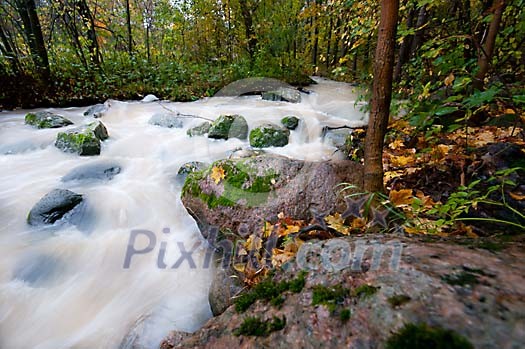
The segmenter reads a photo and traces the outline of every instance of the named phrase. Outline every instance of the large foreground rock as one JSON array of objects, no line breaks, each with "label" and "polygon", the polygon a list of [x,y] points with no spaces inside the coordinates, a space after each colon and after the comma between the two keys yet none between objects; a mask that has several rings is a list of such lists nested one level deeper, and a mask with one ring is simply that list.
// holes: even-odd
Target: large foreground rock
[{"label": "large foreground rock", "polygon": [[58,133],[55,146],[61,150],[68,153],[77,153],[78,155],[85,156],[99,155],[101,150],[101,141],[106,140],[109,136],[106,127],[98,120],[83,127],[65,132]]},{"label": "large foreground rock", "polygon": [[[417,346],[414,342],[395,348],[523,348],[525,341],[525,247],[520,243],[496,252],[480,249],[475,241],[461,245],[446,241],[378,235],[372,237],[362,236],[318,242],[308,246],[319,251],[330,251],[329,245],[348,246],[351,255],[345,268],[330,271],[323,267],[318,255],[311,254],[312,260],[305,264],[307,273],[305,287],[297,294],[287,291],[282,294],[284,301],[280,307],[259,299],[243,313],[237,313],[233,306],[220,316],[213,318],[201,329],[193,334],[173,333],[162,343],[161,348],[276,348],[323,348],[382,349],[394,333],[398,333],[407,324],[423,324],[448,331],[448,336],[429,338],[438,342],[428,342],[429,337],[412,335],[403,337],[408,341],[420,338]],[[267,336],[258,337],[234,334],[247,317],[254,317],[264,320],[271,320],[273,316],[286,317],[286,324],[283,329],[272,332]],[[274,277],[275,282],[294,279],[301,269],[296,261],[291,261],[286,271],[279,269]],[[326,290],[342,290],[335,301],[326,301]],[[452,339],[460,336],[473,345],[453,346]],[[392,267],[392,251],[399,251],[400,257],[397,267]],[[325,303],[314,305],[314,293],[325,295]],[[353,264],[360,250],[365,251],[362,263]],[[373,251],[387,250],[381,259],[373,257]]]},{"label": "large foreground rock", "polygon": [[63,189],[55,189],[46,195],[35,204],[29,213],[27,219],[28,224],[37,226],[39,225],[52,224],[61,219],[83,201],[82,195]]},{"label": "large foreground rock", "polygon": [[41,129],[44,128],[58,128],[74,124],[73,122],[66,118],[60,115],[49,112],[43,111],[39,112],[26,114],[25,119],[25,124],[27,124]]},{"label": "large foreground rock", "polygon": [[247,158],[220,160],[204,170],[190,173],[185,182],[182,193],[182,200],[187,210],[195,219],[204,235],[210,226],[216,226],[223,230],[227,229],[236,232],[240,226],[252,232],[260,229],[265,221],[272,221],[281,212],[290,217],[300,219],[311,220],[313,212],[324,213],[334,212],[336,208],[342,213],[345,207],[343,199],[338,193],[337,185],[341,183],[349,183],[362,188],[362,166],[352,161],[307,162],[274,155],[260,155]]}]

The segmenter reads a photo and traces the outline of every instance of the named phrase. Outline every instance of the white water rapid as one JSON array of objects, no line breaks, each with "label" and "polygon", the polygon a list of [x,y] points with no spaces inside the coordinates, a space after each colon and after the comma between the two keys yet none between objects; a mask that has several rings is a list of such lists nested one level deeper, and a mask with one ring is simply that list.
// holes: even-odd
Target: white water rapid
[{"label": "white water rapid", "polygon": [[[182,242],[188,252],[201,237],[197,227],[180,202],[181,185],[174,180],[179,167],[189,161],[211,162],[226,157],[235,149],[249,147],[248,141],[233,139],[223,141],[187,136],[187,129],[202,122],[202,119],[186,119],[183,128],[164,128],[148,124],[151,115],[168,110],[215,120],[220,114],[239,114],[245,116],[250,128],[269,122],[279,124],[281,117],[293,114],[302,120],[299,128],[291,133],[290,144],[282,148],[271,148],[266,151],[299,159],[326,160],[333,156],[335,148],[320,137],[322,126],[359,126],[365,123],[366,115],[355,105],[356,95],[349,84],[318,79],[319,84],[310,87],[311,94],[302,94],[301,104],[263,101],[260,96],[209,98],[190,103],[152,102],[148,103],[110,101],[110,108],[100,119],[108,129],[110,138],[102,144],[101,156],[83,157],[62,152],[53,145],[57,133],[65,129],[38,129],[24,124],[25,110],[0,113],[0,349],[119,348],[124,337],[134,328],[143,347],[155,348],[170,330],[195,331],[211,316],[207,296],[213,270],[203,267],[205,251],[201,249],[192,256],[197,268],[190,268],[187,260],[177,269],[158,269],[157,262],[161,242],[166,242],[166,260],[169,267],[182,256],[176,242]],[[81,225],[60,225],[52,229],[41,229],[26,224],[27,214],[38,200],[55,188],[67,189],[85,196],[87,207]],[[123,170],[110,181],[76,182],[62,182],[61,178],[75,167],[102,161],[117,164]],[[133,256],[129,270],[122,268],[132,229],[150,230],[157,237],[153,252]],[[62,115],[78,125],[89,123],[94,119],[83,116],[84,108],[42,109]],[[148,239],[137,240],[137,248],[145,248]],[[169,228],[170,234],[163,233],[163,228]]]}]

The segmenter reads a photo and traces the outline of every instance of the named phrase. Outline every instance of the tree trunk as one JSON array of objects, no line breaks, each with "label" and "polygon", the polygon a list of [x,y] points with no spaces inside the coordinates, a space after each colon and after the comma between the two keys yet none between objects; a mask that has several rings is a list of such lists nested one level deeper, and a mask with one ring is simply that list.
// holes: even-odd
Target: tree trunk
[{"label": "tree trunk", "polygon": [[[408,61],[413,37],[412,35],[407,35],[404,39],[400,46],[399,50],[398,59],[394,71],[394,81],[399,82],[401,77],[402,68],[404,64]],[[415,9],[411,9],[408,14],[406,21],[406,25],[408,29],[413,28],[414,24]]]},{"label": "tree trunk", "polygon": [[370,192],[380,192],[384,191],[383,179],[383,168],[382,159],[384,140],[388,124],[392,90],[392,79],[395,49],[395,40],[398,16],[399,4],[399,0],[381,0],[381,17],[380,21],[377,45],[375,54],[373,86],[370,117],[366,136],[365,145],[364,186],[365,191]]},{"label": "tree trunk", "polygon": [[20,71],[20,64],[17,56],[10,42],[9,41],[8,34],[5,33],[1,25],[0,26],[0,51],[7,59],[12,69],[13,73],[18,74]]},{"label": "tree trunk", "polygon": [[256,10],[257,4],[253,7],[248,5],[248,0],[240,0],[239,2],[245,28],[245,32],[247,43],[247,49],[251,59],[253,63],[253,61],[256,50],[257,44],[257,40],[253,26],[253,14]]},{"label": "tree trunk", "polygon": [[128,52],[131,57],[133,54],[133,47],[132,32],[131,21],[130,4],[129,0],[126,0],[126,16],[128,43]]},{"label": "tree trunk", "polygon": [[95,22],[90,9],[88,5],[85,0],[76,0],[76,6],[84,24],[86,32],[85,36],[88,40],[88,47],[91,59],[96,66],[100,66],[99,65],[101,61],[101,56],[98,44],[97,37],[95,29]]},{"label": "tree trunk", "polygon": [[42,33],[40,22],[36,10],[36,6],[34,0],[17,0],[16,4],[18,12],[21,18],[23,23],[25,36],[34,62],[39,74],[46,80],[50,75],[50,71],[48,57]]},{"label": "tree trunk", "polygon": [[478,56],[478,65],[479,69],[474,80],[474,89],[482,90],[484,86],[484,79],[489,69],[490,63],[492,59],[494,51],[496,38],[498,34],[503,12],[505,7],[505,0],[495,0],[492,7],[493,17],[489,27],[485,43],[480,46],[480,52]]}]

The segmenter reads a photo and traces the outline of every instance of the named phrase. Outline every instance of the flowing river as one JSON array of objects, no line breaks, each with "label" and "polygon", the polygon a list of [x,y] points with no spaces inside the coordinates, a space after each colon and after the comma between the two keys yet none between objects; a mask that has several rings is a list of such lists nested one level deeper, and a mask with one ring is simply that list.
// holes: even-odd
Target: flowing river
[{"label": "flowing river", "polygon": [[[146,348],[155,348],[170,330],[195,331],[211,316],[207,296],[213,270],[204,266],[205,250],[201,247],[192,256],[196,269],[186,260],[176,269],[169,268],[181,257],[180,242],[188,252],[201,238],[196,225],[180,202],[181,184],[175,180],[178,168],[188,161],[210,162],[229,156],[234,149],[250,147],[248,141],[233,139],[219,141],[187,136],[186,131],[204,120],[192,118],[185,119],[183,128],[164,128],[147,123],[153,114],[172,111],[214,120],[221,114],[239,114],[245,116],[250,128],[268,122],[279,124],[281,117],[293,114],[302,120],[298,129],[292,132],[288,146],[266,150],[294,158],[320,161],[338,156],[332,143],[321,137],[323,126],[359,126],[365,123],[366,116],[355,103],[357,97],[351,85],[318,79],[319,84],[309,87],[310,94],[302,94],[301,103],[263,101],[260,96],[209,98],[190,103],[109,101],[110,108],[100,119],[108,129],[110,138],[102,144],[101,156],[85,157],[62,152],[53,145],[56,136],[62,129],[38,129],[24,124],[25,109],[0,114],[0,349],[114,348],[125,347],[134,340]],[[87,204],[80,224],[72,225],[62,224],[50,229],[32,227],[26,223],[27,214],[38,200],[55,188],[67,189],[83,195]],[[75,167],[98,162],[114,163],[121,167],[121,172],[110,181],[64,182],[60,179]],[[155,247],[150,253],[133,256],[129,269],[123,267],[131,232],[135,229],[149,230],[156,235]],[[93,119],[82,115],[87,108],[44,109],[64,116],[78,125],[90,123]],[[156,261],[164,241],[167,268],[159,268]],[[136,240],[136,248],[146,248],[148,240]]]}]

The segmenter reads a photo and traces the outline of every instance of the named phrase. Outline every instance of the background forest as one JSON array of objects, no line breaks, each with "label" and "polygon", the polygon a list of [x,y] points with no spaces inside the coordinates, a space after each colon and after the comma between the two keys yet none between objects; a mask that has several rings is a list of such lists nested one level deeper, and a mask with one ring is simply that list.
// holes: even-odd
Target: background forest
[{"label": "background forest", "polygon": [[[370,85],[379,16],[379,1],[327,0],[115,0],[1,0],[0,9],[0,108],[31,107],[42,105],[85,105],[111,98],[135,99],[149,93],[171,100],[190,100],[212,95],[223,86],[237,79],[253,76],[275,77],[293,84],[306,84],[312,74]],[[461,109],[476,83],[479,91],[485,87],[491,92],[476,97],[483,100],[515,96],[510,102],[516,105],[525,103],[521,89],[525,67],[525,0],[446,1],[412,0],[401,3],[396,42],[395,91],[399,98],[412,98],[409,110],[419,110],[420,123],[424,123],[428,112],[434,115],[444,115]],[[435,103],[436,98],[448,99],[446,105]]]}]

